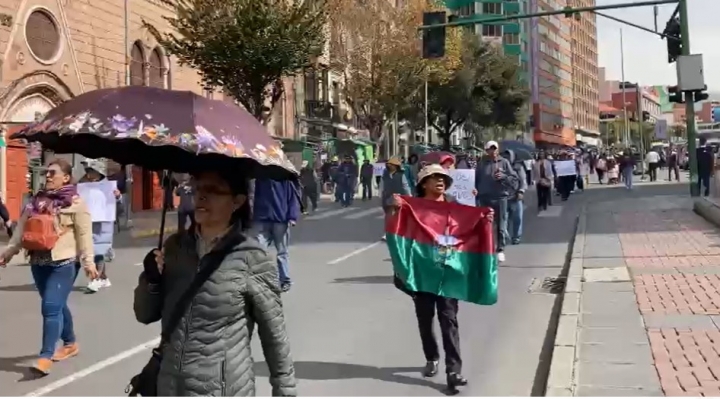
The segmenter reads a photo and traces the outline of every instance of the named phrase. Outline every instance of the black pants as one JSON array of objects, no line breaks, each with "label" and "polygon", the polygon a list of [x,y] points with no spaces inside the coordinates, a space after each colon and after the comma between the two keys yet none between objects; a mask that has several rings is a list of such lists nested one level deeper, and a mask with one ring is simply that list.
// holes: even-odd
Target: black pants
[{"label": "black pants", "polygon": [[669,166],[668,169],[668,180],[671,181],[672,181],[672,173],[674,172],[676,182],[677,181],[679,181],[679,166],[675,165],[676,166]]},{"label": "black pants", "polygon": [[711,177],[710,173],[706,172],[704,173],[699,173],[698,176],[698,191],[702,192],[702,188],[704,187],[704,191],[703,195],[705,196],[709,196],[710,194],[710,181]]},{"label": "black pants", "polygon": [[181,232],[186,230],[187,222],[188,218],[190,221],[190,227],[192,230],[196,226],[196,222],[195,218],[194,211],[186,212],[188,211],[180,211],[177,213],[178,221],[178,231]]},{"label": "black pants", "polygon": [[605,175],[605,171],[600,169],[596,169],[597,177],[598,175],[598,180],[599,184],[603,184],[603,180]]},{"label": "black pants", "polygon": [[439,349],[433,328],[433,320],[437,309],[438,320],[439,322],[445,355],[446,373],[461,373],[462,363],[460,352],[459,328],[457,319],[458,307],[458,300],[438,296],[434,294],[419,292],[414,297],[415,310],[424,354],[427,361],[438,361],[440,357]]},{"label": "black pants", "polygon": [[658,163],[648,163],[648,172],[651,183],[652,182],[657,180],[657,175]]},{"label": "black pants", "polygon": [[571,192],[574,188],[576,181],[576,175],[571,175],[569,176],[563,176],[559,177],[559,185],[558,190],[561,196],[561,200],[567,200],[569,197]]},{"label": "black pants", "polygon": [[532,185],[532,172],[531,170],[527,170],[525,171],[526,177],[526,183],[528,186]]},{"label": "black pants", "polygon": [[362,198],[363,200],[372,198],[372,182],[369,178],[368,180],[364,180],[361,182],[362,190]]},{"label": "black pants", "polygon": [[313,211],[317,210],[318,202],[318,195],[317,191],[302,189],[302,199],[301,204],[302,202],[303,209],[307,210],[308,201],[309,199]]},{"label": "black pants", "polygon": [[550,186],[544,186],[537,183],[536,188],[538,203],[538,211],[546,210],[549,205],[551,205],[551,195],[552,195]]}]

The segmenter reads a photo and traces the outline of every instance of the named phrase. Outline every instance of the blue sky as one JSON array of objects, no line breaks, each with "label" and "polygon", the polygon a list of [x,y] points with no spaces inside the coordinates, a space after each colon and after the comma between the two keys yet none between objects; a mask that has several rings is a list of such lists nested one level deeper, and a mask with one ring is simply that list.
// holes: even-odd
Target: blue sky
[{"label": "blue sky", "polygon": [[[599,66],[606,68],[608,80],[621,80],[620,43],[620,28],[622,27],[625,55],[625,76],[627,81],[638,82],[644,85],[667,85],[676,83],[675,66],[667,63],[666,43],[657,36],[598,16],[598,44]],[[710,91],[720,93],[720,0],[688,0],[689,11],[691,50],[692,54],[703,53],[705,79]],[[618,10],[606,11],[604,13],[653,29],[654,25],[653,7],[638,7]],[[676,6],[671,4],[660,6],[658,20],[659,30],[663,29],[667,20]],[[597,0],[597,5],[635,2],[638,0]]]}]

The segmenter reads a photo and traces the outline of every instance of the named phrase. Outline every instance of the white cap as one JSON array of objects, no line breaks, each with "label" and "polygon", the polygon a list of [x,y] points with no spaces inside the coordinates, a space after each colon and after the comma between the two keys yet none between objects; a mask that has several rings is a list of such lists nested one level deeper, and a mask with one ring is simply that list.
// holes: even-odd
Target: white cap
[{"label": "white cap", "polygon": [[497,149],[499,149],[499,146],[497,142],[492,140],[485,143],[485,147],[484,147],[486,150],[494,146]]},{"label": "white cap", "polygon": [[87,158],[80,163],[87,169],[92,169],[104,176],[107,176],[107,162],[103,159],[91,159]]}]

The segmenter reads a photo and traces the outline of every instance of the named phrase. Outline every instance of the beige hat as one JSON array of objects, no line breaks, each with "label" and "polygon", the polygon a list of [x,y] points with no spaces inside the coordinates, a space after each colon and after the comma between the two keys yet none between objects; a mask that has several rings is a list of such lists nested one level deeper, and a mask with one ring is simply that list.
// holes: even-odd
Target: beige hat
[{"label": "beige hat", "polygon": [[433,175],[441,175],[445,178],[446,182],[446,190],[452,186],[453,180],[446,169],[441,166],[437,164],[432,164],[426,166],[422,168],[418,174],[417,183],[418,186],[422,184],[425,179]]},{"label": "beige hat", "polygon": [[397,156],[393,156],[385,163],[387,164],[394,165],[400,167],[402,166],[402,162],[401,161]]}]

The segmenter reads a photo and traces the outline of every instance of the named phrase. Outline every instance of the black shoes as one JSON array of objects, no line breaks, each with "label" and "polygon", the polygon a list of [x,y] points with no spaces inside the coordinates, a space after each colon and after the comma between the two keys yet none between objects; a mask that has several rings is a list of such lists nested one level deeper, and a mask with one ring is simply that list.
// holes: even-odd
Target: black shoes
[{"label": "black shoes", "polygon": [[447,373],[447,385],[448,393],[452,395],[459,393],[457,387],[463,387],[468,385],[468,380],[458,373]]},{"label": "black shoes", "polygon": [[438,366],[439,362],[437,361],[428,361],[425,366],[423,370],[423,376],[428,377],[432,377],[438,374]]}]

